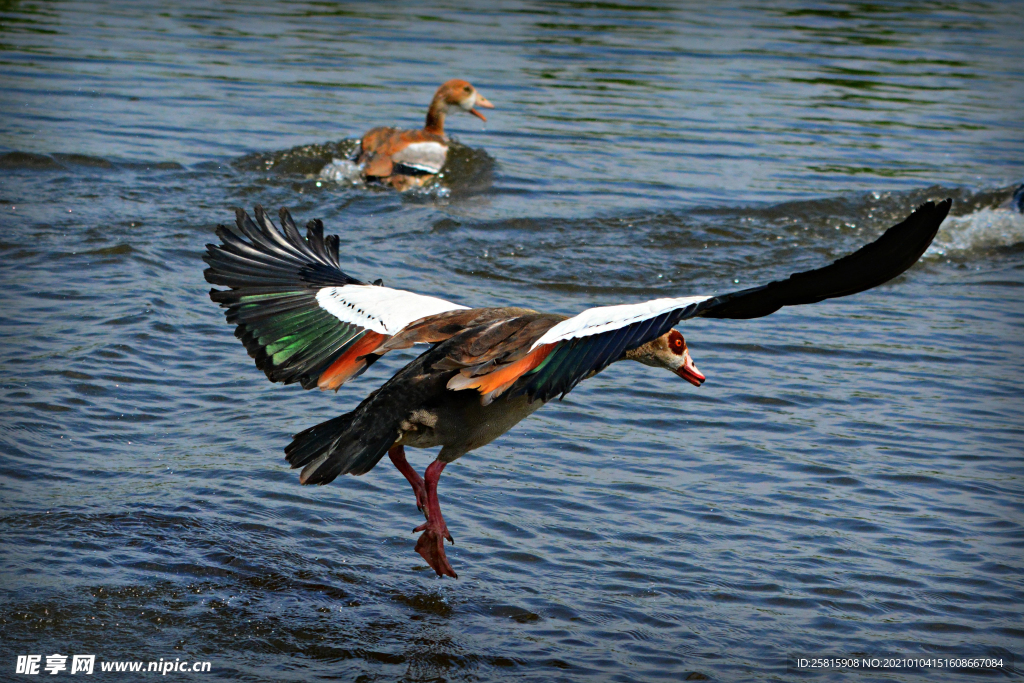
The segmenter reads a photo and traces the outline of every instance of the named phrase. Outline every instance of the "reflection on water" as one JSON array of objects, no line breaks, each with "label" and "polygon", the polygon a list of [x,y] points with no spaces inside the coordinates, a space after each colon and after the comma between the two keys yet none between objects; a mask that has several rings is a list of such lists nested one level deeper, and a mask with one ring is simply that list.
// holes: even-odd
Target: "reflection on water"
[{"label": "reflection on water", "polygon": [[[785,680],[788,654],[1021,655],[1021,563],[1021,217],[1005,207],[1021,177],[1021,16],[996,3],[936,7],[857,4],[738,6],[569,2],[531,6],[269,4],[207,5],[0,2],[0,283],[0,397],[6,418],[0,425],[0,668],[20,654],[95,653],[99,659],[209,659],[218,678],[256,680]],[[708,382],[698,390],[648,368],[611,368],[447,470],[441,485],[461,579],[440,582],[413,552],[416,510],[403,477],[387,466],[322,487],[301,488],[281,457],[292,433],[349,409],[413,356],[392,353],[335,395],[266,383],[208,298],[200,254],[232,206],[288,206],[300,222],[319,217],[341,240],[344,264],[354,275],[472,305],[520,304],[566,314],[594,305],[735,289],[820,265],[868,241],[924,201],[950,196],[955,208],[923,262],[890,284],[846,300],[788,310],[758,321],[688,321],[683,331]],[[476,83],[497,106],[486,126],[462,116],[450,121],[455,144],[436,192],[404,194],[320,178],[324,165],[350,155],[357,136],[377,124],[417,127],[435,84],[451,75]],[[409,454],[421,470],[430,454]]]}]

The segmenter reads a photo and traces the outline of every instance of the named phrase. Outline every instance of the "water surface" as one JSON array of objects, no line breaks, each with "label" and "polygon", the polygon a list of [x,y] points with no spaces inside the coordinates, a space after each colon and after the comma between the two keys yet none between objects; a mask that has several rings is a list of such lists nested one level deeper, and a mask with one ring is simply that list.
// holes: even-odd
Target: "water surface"
[{"label": "water surface", "polygon": [[[999,208],[1024,176],[1022,15],[1003,5],[730,4],[490,3],[485,11],[455,4],[224,3],[215,7],[139,3],[11,2],[0,4],[0,368],[0,496],[0,668],[12,673],[17,654],[96,654],[99,660],[208,659],[214,678],[252,680],[790,680],[789,654],[1022,655],[1022,492],[1024,219]],[[922,202],[950,196],[956,203],[932,250],[909,273],[874,291],[753,321],[690,321],[682,329],[707,382],[700,390],[647,367],[614,366],[446,471],[440,487],[459,581],[438,580],[413,551],[418,513],[405,480],[390,466],[314,488],[300,487],[281,453],[293,433],[347,410],[413,356],[393,353],[335,395],[273,385],[256,369],[207,295],[201,253],[233,206],[288,206],[299,221],[317,217],[342,238],[344,261],[354,275],[472,305],[520,304],[570,315],[588,306],[732,290],[821,265],[868,242]],[[452,115],[448,128],[461,143],[441,187],[406,195],[322,180],[318,169],[373,124],[419,125],[433,89],[449,76],[467,78],[497,105],[488,122]],[[860,673],[848,680],[920,680],[919,673]],[[420,469],[433,455],[410,452]]]}]

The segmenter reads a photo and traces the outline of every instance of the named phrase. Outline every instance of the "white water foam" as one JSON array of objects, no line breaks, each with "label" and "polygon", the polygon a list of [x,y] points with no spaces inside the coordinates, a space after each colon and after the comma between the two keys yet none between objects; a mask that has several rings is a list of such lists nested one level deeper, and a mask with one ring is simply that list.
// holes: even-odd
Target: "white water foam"
[{"label": "white water foam", "polygon": [[[365,185],[362,175],[364,165],[345,159],[333,158],[331,162],[322,168],[318,175],[322,179],[342,184],[355,185]],[[418,195],[442,199],[450,197],[450,189],[437,182],[430,182],[426,186],[410,188],[407,192]],[[438,180],[444,178],[443,173],[434,177]]]},{"label": "white water foam", "polygon": [[1005,247],[1024,242],[1024,215],[1008,208],[982,209],[976,212],[962,216],[950,216],[941,225],[935,240],[926,252],[926,256],[945,256],[960,252],[997,247]]},{"label": "white water foam", "polygon": [[362,184],[361,173],[363,169],[363,165],[344,159],[334,158],[332,161],[322,168],[319,174],[319,177],[336,182],[345,183]]}]

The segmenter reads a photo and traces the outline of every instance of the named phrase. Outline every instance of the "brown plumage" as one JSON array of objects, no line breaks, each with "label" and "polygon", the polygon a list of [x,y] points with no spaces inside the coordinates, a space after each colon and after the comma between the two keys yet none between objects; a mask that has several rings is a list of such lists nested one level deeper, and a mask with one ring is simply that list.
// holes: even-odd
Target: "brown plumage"
[{"label": "brown plumage", "polygon": [[362,137],[356,162],[364,166],[363,173],[368,180],[379,181],[401,190],[420,185],[440,171],[446,159],[449,142],[444,130],[445,117],[453,107],[467,112],[486,122],[486,117],[474,107],[493,108],[492,104],[466,81],[453,78],[438,88],[429,106],[424,127],[419,130],[403,130],[387,127],[373,128]]}]

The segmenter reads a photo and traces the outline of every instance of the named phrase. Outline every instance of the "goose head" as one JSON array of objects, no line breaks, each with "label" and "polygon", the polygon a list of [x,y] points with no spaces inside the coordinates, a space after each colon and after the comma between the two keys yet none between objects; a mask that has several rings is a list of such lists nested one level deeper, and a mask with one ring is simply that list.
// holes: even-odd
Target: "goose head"
[{"label": "goose head", "polygon": [[493,105],[468,82],[458,79],[452,79],[440,86],[433,99],[432,106],[439,105],[446,110],[456,107],[485,121],[486,117],[475,108],[479,107],[493,110]]},{"label": "goose head", "polygon": [[686,342],[682,334],[676,330],[672,330],[667,333],[655,339],[625,353],[624,359],[634,360],[649,366],[667,369],[695,386],[700,386],[707,378],[697,369],[690,356]]}]

